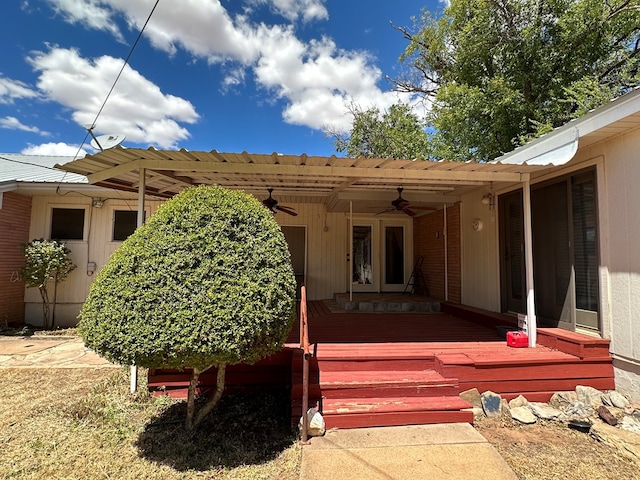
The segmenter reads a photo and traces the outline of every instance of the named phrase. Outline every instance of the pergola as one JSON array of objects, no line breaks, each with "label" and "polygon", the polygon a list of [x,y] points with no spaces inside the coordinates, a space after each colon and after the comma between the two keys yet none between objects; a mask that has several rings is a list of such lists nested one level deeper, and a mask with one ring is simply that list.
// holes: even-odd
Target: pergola
[{"label": "pergola", "polygon": [[414,205],[444,208],[460,200],[461,196],[475,189],[489,185],[495,189],[522,184],[524,195],[525,238],[525,263],[527,274],[527,322],[531,347],[536,345],[533,283],[530,190],[531,175],[542,175],[573,157],[577,149],[577,131],[570,131],[543,144],[538,155],[529,155],[525,160],[519,159],[517,151],[492,163],[407,160],[371,158],[347,158],[298,155],[233,153],[179,151],[148,149],[133,149],[117,147],[58,166],[64,170],[86,176],[91,184],[138,194],[138,225],[143,223],[145,197],[170,198],[186,187],[202,184],[213,184],[233,189],[242,189],[257,196],[266,196],[267,188],[273,188],[282,203],[322,203],[329,212],[357,212],[361,214],[374,214],[384,210],[395,197],[397,188],[401,186]]}]

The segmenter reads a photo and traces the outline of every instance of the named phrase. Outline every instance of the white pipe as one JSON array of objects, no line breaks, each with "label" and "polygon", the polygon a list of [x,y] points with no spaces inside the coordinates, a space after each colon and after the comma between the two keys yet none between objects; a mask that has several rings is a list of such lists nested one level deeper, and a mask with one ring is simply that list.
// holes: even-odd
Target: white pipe
[{"label": "white pipe", "polygon": [[353,261],[354,263],[353,254],[353,203],[354,202],[350,201],[349,220],[349,257],[350,261],[348,267],[348,278],[350,299],[349,300],[351,303],[353,300]]},{"label": "white pipe", "polygon": [[532,228],[532,217],[530,191],[530,183],[529,176],[526,174],[523,184],[523,196],[524,236],[526,287],[527,294],[526,299],[526,309],[527,315],[526,330],[529,340],[529,347],[534,348],[537,342],[537,322],[535,308],[535,298],[533,268]]},{"label": "white pipe", "polygon": [[[137,227],[142,226],[144,222],[145,204],[146,178],[146,170],[142,167],[139,171],[138,200],[137,223]],[[138,373],[136,365],[131,365],[130,370],[130,394],[136,393],[138,380]]]},{"label": "white pipe", "polygon": [[444,273],[445,277],[444,281],[445,293],[445,301],[449,301],[448,282],[448,232],[447,211],[447,207],[444,203],[443,213],[444,211],[444,226],[443,230],[444,244]]}]

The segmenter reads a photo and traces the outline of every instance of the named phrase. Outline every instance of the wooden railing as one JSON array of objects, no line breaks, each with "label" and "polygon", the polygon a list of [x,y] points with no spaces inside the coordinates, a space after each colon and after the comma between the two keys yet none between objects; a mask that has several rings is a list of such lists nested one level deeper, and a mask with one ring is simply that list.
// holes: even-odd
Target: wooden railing
[{"label": "wooden railing", "polygon": [[308,417],[307,413],[309,406],[309,368],[310,354],[307,309],[306,294],[306,289],[304,285],[301,288],[300,315],[300,345],[303,355],[303,373],[302,421],[302,434],[301,443],[308,443]]}]

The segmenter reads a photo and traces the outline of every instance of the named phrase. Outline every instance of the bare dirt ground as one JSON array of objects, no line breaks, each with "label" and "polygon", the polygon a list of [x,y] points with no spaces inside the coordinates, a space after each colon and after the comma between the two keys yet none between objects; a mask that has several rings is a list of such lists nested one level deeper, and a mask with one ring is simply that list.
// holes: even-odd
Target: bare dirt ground
[{"label": "bare dirt ground", "polygon": [[613,449],[601,443],[584,433],[573,430],[561,423],[547,422],[530,425],[524,425],[509,419],[483,419],[476,422],[475,427],[499,452],[515,472],[519,479],[528,480],[567,479],[604,480],[615,479],[640,480],[640,462],[635,462],[621,455]]}]

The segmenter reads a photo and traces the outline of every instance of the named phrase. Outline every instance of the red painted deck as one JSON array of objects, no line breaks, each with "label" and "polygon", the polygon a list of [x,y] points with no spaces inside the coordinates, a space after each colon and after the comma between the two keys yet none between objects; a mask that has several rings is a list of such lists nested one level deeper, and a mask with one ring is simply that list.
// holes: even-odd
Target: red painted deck
[{"label": "red painted deck", "polygon": [[[507,325],[513,320],[504,316],[461,307],[444,305],[442,313],[415,313],[333,312],[326,302],[310,302],[308,306],[310,338],[315,350],[310,369],[310,406],[319,401],[328,428],[455,422],[472,422],[473,416],[465,408],[469,407],[457,394],[472,387],[482,391],[491,390],[509,399],[521,394],[533,401],[546,401],[554,392],[574,389],[576,385],[588,385],[601,389],[614,389],[613,370],[608,341],[556,329],[538,329],[538,347],[533,349],[508,347],[505,340],[498,335],[495,325]],[[256,365],[228,367],[227,391],[248,390],[287,385],[291,387],[292,421],[301,416],[301,353],[296,347],[299,336],[296,325],[290,334],[288,347],[282,352]],[[150,371],[149,388],[153,393],[184,397],[188,382],[186,373]],[[215,383],[215,372],[206,372],[200,385],[203,393]]]}]

